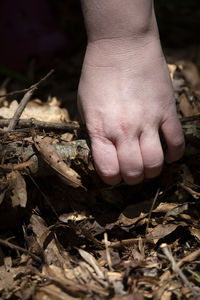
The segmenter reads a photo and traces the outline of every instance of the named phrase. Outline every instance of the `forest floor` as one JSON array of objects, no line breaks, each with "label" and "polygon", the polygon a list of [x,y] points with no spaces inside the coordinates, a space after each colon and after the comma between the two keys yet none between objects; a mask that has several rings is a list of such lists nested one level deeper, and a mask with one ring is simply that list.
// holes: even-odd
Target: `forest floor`
[{"label": "forest floor", "polygon": [[[185,134],[186,150],[183,159],[170,165],[165,164],[161,175],[153,180],[148,180],[136,186],[129,186],[123,183],[111,188],[102,182],[95,171],[90,151],[90,143],[84,127],[80,122],[76,107],[76,92],[84,50],[80,43],[85,40],[84,32],[75,40],[67,54],[56,58],[56,67],[54,73],[41,82],[39,80],[51,69],[50,65],[35,69],[33,62],[29,65],[26,77],[31,84],[22,80],[16,72],[0,70],[0,95],[7,95],[0,97],[0,299],[34,299],[38,300],[87,299],[137,300],[148,299],[168,300],[177,299],[200,299],[200,136],[200,45],[193,36],[180,37],[178,48],[175,40],[180,30],[174,28],[167,36],[163,24],[164,46],[168,43],[172,46],[164,48],[174,88],[178,114]],[[6,130],[16,111],[22,98],[29,100],[18,123],[10,130]],[[69,14],[66,23],[77,28],[83,26],[79,19],[79,12],[75,11],[72,20]],[[181,18],[179,20],[180,27],[187,22]],[[38,82],[36,93],[32,84]],[[187,37],[187,47],[181,45]],[[162,16],[163,9],[162,5],[158,10]],[[64,9],[57,5],[57,11]],[[24,88],[28,90],[15,92]]]}]

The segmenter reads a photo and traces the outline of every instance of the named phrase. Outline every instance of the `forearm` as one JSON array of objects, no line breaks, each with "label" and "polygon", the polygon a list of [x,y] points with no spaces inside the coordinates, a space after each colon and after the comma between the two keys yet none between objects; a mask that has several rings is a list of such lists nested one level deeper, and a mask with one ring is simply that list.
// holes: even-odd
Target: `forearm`
[{"label": "forearm", "polygon": [[89,42],[92,41],[108,39],[117,39],[136,38],[144,35],[148,32],[148,35],[157,35],[157,28],[154,13],[153,4],[153,0],[81,0]]}]

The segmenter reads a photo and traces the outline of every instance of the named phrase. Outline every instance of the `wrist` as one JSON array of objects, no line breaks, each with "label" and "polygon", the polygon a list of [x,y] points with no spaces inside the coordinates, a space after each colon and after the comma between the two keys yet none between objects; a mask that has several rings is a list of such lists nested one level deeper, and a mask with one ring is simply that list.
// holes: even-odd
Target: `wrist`
[{"label": "wrist", "polygon": [[145,33],[139,37],[132,36],[134,37],[113,38],[96,40],[94,41],[88,41],[84,63],[91,66],[124,66],[130,66],[137,56],[138,64],[142,60],[157,57],[163,56],[163,54],[160,43],[159,36],[156,34],[149,34]]}]

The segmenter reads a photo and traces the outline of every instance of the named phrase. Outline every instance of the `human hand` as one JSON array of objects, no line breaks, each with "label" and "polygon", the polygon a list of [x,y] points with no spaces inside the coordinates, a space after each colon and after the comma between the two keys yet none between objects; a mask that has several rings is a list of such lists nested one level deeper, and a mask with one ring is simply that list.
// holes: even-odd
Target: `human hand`
[{"label": "human hand", "polygon": [[[177,117],[171,82],[167,66],[158,39],[134,41],[127,39],[111,39],[96,41],[89,43],[87,48],[80,80],[78,95],[78,102],[79,110],[88,130],[91,141],[92,153],[97,171],[105,183],[112,185],[119,183],[123,179],[128,184],[137,184],[145,178],[152,178],[158,175],[161,171],[164,159],[168,162],[177,161],[184,153],[184,140],[181,126]],[[168,148],[164,155],[159,136],[159,129],[163,134]]]}]

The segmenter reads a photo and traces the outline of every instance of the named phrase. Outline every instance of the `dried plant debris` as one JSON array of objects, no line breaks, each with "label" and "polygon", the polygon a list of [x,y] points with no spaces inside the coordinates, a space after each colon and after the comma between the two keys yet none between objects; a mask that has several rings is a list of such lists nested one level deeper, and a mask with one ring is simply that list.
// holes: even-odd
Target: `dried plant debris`
[{"label": "dried plant debris", "polygon": [[[10,105],[6,96],[0,99],[0,180],[0,299],[34,299],[38,300],[89,299],[135,300],[152,299],[163,300],[200,299],[200,181],[199,177],[200,167],[200,133],[199,129],[200,115],[200,79],[197,66],[190,61],[178,60],[168,66],[173,83],[177,105],[177,109],[186,136],[186,151],[182,160],[173,164],[164,166],[162,174],[157,178],[132,187],[122,183],[115,187],[109,187],[101,182],[94,169],[86,133],[81,132],[81,125],[77,122],[71,122],[66,108],[61,108],[58,99],[54,97],[45,102],[38,99],[30,100],[14,130],[6,131],[4,127],[12,118],[18,106],[13,97]],[[4,85],[0,88],[2,93],[6,95],[6,89]]]}]

